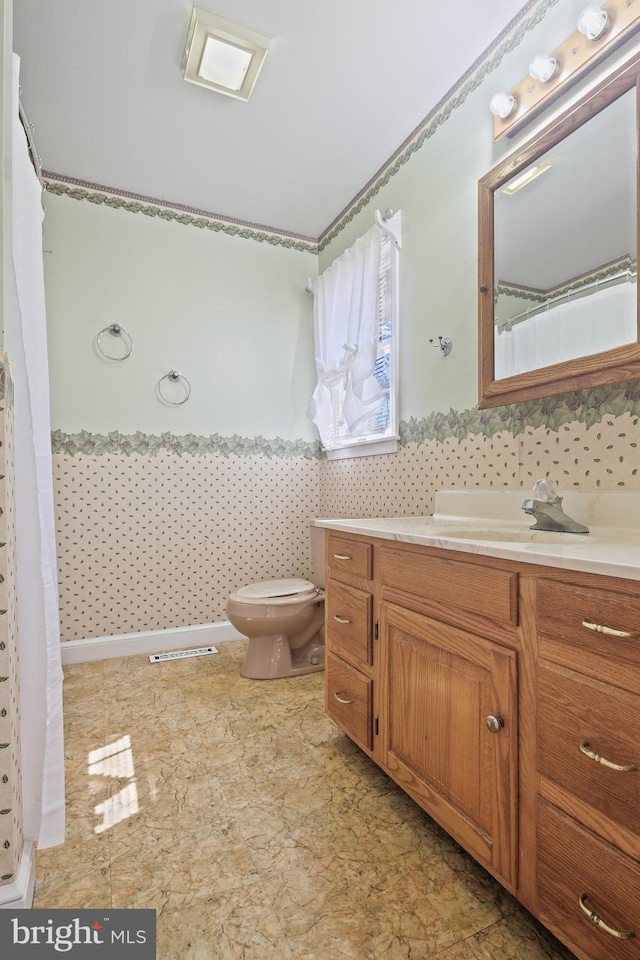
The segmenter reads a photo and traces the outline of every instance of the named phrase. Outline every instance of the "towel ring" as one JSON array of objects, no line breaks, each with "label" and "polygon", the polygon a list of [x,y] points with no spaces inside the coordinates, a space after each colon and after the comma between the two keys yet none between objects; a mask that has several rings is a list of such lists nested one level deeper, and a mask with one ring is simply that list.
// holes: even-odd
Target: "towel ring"
[{"label": "towel ring", "polygon": [[[191,394],[191,386],[188,380],[176,370],[172,370],[161,378],[157,385],[158,394],[165,403],[172,405],[182,405],[188,400]],[[174,383],[182,382],[186,390],[186,394],[182,400],[171,400],[165,396],[162,390],[162,384],[166,379]]]},{"label": "towel ring", "polygon": [[[121,325],[114,323],[99,332],[96,339],[96,346],[100,354],[106,359],[115,362],[121,362],[127,359],[131,355],[133,348],[133,342],[131,337]],[[117,337],[121,337],[128,346],[127,352],[122,357],[112,356],[104,351],[101,344],[101,339],[107,333]]]}]

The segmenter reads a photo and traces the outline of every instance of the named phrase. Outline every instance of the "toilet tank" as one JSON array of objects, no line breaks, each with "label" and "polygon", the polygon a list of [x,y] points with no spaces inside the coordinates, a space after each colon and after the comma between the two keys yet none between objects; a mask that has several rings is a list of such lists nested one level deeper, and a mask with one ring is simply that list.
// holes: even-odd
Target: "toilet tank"
[{"label": "toilet tank", "polygon": [[325,588],[325,529],[316,525],[311,520],[310,529],[312,572],[312,579],[315,585]]}]

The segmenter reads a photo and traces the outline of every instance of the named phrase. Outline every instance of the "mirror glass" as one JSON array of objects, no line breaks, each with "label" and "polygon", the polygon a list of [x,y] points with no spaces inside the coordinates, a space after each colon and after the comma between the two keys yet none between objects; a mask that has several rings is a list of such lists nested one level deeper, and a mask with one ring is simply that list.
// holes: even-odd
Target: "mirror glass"
[{"label": "mirror glass", "polygon": [[481,408],[536,399],[640,378],[640,314],[637,295],[638,205],[638,92],[640,85],[640,56],[639,52],[600,81],[486,174],[479,182],[479,404]]},{"label": "mirror glass", "polygon": [[637,342],[636,92],[630,89],[494,190],[494,375],[497,380]]}]

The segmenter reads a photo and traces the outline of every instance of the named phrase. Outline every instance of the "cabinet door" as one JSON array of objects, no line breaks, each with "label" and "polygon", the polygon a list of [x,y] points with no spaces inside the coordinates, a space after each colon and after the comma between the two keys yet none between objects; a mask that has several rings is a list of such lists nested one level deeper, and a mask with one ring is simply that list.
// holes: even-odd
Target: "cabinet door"
[{"label": "cabinet door", "polygon": [[516,653],[502,646],[394,605],[382,604],[382,632],[387,670],[384,722],[386,764],[392,776],[473,855],[513,888],[516,884],[517,732],[516,686]]}]

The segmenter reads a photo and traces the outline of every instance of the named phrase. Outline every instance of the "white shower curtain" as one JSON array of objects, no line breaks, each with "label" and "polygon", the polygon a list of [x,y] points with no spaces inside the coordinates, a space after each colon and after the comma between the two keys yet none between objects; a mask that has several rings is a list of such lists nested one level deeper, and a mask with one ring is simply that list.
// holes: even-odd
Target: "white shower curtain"
[{"label": "white shower curtain", "polygon": [[42,246],[42,189],[29,158],[25,134],[19,119],[19,59],[14,53],[13,70],[12,191],[12,240],[14,275],[14,308],[7,337],[14,387],[17,601],[20,698],[20,730],[22,757],[23,825],[25,839],[37,841],[39,848],[57,845],[64,841],[64,761],[62,715],[62,673],[60,649],[52,475],[48,369]]}]

